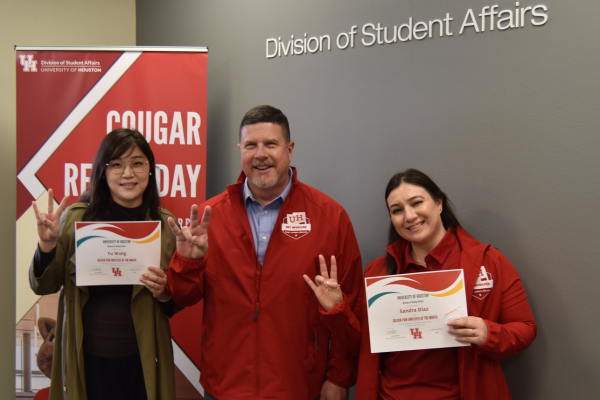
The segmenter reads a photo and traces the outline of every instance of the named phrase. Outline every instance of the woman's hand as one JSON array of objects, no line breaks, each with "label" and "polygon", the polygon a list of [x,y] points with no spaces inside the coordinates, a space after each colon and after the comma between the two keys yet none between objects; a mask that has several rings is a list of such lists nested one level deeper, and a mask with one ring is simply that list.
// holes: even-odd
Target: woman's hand
[{"label": "woman's hand", "polygon": [[448,330],[449,334],[457,335],[456,341],[470,343],[480,346],[486,341],[488,331],[486,323],[482,318],[469,316],[467,317],[460,318],[447,322],[447,325],[453,327]]},{"label": "woman's hand", "polygon": [[53,189],[48,189],[47,213],[40,213],[35,200],[32,204],[36,218],[37,228],[39,239],[40,250],[46,253],[51,252],[56,246],[59,234],[60,217],[63,211],[65,210],[69,197],[68,195],[64,197],[56,211],[54,211],[54,204]]},{"label": "woman's hand", "polygon": [[326,312],[328,311],[343,301],[343,294],[337,279],[337,267],[335,257],[331,255],[331,277],[329,277],[325,260],[323,255],[319,255],[321,275],[316,275],[315,279],[316,283],[315,283],[306,275],[302,275],[307,284],[311,287],[320,303]]},{"label": "woman's hand", "polygon": [[140,281],[144,284],[147,289],[151,291],[154,297],[159,300],[165,301],[169,299],[170,295],[166,288],[167,282],[167,276],[164,271],[157,267],[149,266],[148,269],[150,273],[143,273]]},{"label": "woman's hand", "polygon": [[211,212],[211,208],[208,206],[205,207],[203,216],[200,222],[198,220],[198,206],[194,204],[191,208],[191,213],[190,218],[191,222],[190,227],[185,226],[180,229],[171,217],[167,220],[173,232],[176,236],[177,240],[176,244],[178,253],[184,257],[194,259],[202,259],[208,253],[208,230]]}]

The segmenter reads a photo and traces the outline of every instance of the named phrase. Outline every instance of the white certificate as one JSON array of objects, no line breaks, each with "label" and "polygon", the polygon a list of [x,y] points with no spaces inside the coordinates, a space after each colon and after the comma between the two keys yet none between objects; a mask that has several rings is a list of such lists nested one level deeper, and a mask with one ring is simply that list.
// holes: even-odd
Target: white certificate
[{"label": "white certificate", "polygon": [[372,353],[451,347],[470,346],[470,344],[457,342],[454,335],[448,333],[447,321],[468,316],[463,270],[440,271],[365,278],[370,340]]},{"label": "white certificate", "polygon": [[139,280],[142,273],[147,271],[148,266],[160,267],[161,247],[161,221],[140,221],[136,222],[75,222],[76,258],[76,286],[142,284]]}]

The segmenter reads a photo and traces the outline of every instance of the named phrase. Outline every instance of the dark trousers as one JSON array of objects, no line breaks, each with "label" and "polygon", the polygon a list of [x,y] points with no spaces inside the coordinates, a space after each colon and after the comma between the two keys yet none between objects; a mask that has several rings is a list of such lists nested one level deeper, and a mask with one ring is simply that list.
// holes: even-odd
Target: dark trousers
[{"label": "dark trousers", "polygon": [[147,400],[147,396],[144,379],[141,361],[139,354],[127,357],[111,358],[103,358],[91,356],[86,354],[84,357],[84,363],[86,383],[87,400]]}]

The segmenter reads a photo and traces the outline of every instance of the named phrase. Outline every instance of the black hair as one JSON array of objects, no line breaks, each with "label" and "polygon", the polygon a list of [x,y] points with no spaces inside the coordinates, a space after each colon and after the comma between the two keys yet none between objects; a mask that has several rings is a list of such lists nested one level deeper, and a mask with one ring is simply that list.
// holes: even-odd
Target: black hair
[{"label": "black hair", "polygon": [[139,148],[149,161],[150,172],[148,184],[143,194],[142,203],[153,220],[160,220],[160,202],[156,179],[156,173],[152,173],[156,169],[153,153],[148,143],[142,134],[136,130],[122,128],[118,128],[109,133],[102,141],[93,162],[89,189],[81,195],[80,201],[88,203],[89,207],[84,214],[83,221],[100,221],[109,219],[110,212],[113,199],[106,178],[106,165],[131,150]]}]

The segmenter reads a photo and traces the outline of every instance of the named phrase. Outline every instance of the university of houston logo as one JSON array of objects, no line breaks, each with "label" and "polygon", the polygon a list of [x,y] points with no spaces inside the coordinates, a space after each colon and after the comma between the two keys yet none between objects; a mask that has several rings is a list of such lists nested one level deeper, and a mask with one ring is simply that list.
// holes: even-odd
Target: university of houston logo
[{"label": "university of houston logo", "polygon": [[26,72],[37,72],[37,61],[33,59],[33,55],[19,55],[20,63],[23,67],[23,71]]},{"label": "university of houston logo", "polygon": [[298,239],[310,233],[311,229],[310,219],[306,217],[305,212],[296,212],[289,214],[283,218],[282,229],[283,233],[290,237],[294,239]]},{"label": "university of houston logo", "polygon": [[112,271],[115,277],[116,276],[122,276],[122,272],[119,267],[115,268],[113,266]]},{"label": "university of houston logo", "polygon": [[420,329],[418,328],[412,328],[410,329],[412,336],[413,334],[413,339],[422,339],[422,332],[418,330]]}]

